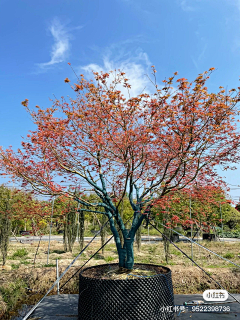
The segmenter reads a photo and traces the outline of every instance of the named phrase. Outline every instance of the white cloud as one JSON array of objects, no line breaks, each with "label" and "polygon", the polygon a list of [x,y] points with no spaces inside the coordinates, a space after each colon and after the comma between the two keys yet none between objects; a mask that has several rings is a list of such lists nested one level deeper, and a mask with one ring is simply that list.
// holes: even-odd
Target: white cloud
[{"label": "white cloud", "polygon": [[52,66],[56,64],[60,63],[66,60],[67,56],[69,55],[70,47],[70,39],[72,38],[71,34],[67,32],[67,30],[64,25],[60,23],[60,22],[56,17],[51,23],[49,30],[53,38],[54,42],[52,46],[51,53],[50,52],[51,60],[45,63],[41,63],[37,64],[39,68],[43,69],[41,70],[47,69]]},{"label": "white cloud", "polygon": [[192,56],[191,57],[193,63],[198,71],[200,70],[200,66],[199,66],[202,62],[204,60],[206,51],[207,49],[207,45],[206,40],[202,37],[200,40],[201,46],[201,50],[197,57],[196,58]]},{"label": "white cloud", "polygon": [[236,0],[236,5],[239,11],[240,11],[240,0]]},{"label": "white cloud", "polygon": [[[93,77],[92,71],[97,72],[103,71],[104,72],[114,71],[114,70],[118,71],[119,69],[125,73],[126,78],[128,78],[131,86],[130,93],[131,97],[136,96],[144,91],[146,93],[150,93],[154,91],[154,88],[149,79],[148,76],[150,76],[151,70],[151,64],[149,60],[148,55],[144,52],[138,50],[135,54],[130,57],[128,52],[128,54],[123,52],[120,54],[118,53],[118,58],[111,58],[112,53],[107,55],[104,55],[101,64],[90,63],[90,64],[83,66],[79,67],[79,73],[84,73],[87,77],[92,79]],[[121,90],[126,97],[129,95],[127,89],[121,88]],[[110,76],[110,82],[112,79]]]},{"label": "white cloud", "polygon": [[180,0],[179,2],[181,7],[183,11],[195,11],[195,8],[189,4],[191,3],[192,5],[193,0],[190,2],[187,0]]}]

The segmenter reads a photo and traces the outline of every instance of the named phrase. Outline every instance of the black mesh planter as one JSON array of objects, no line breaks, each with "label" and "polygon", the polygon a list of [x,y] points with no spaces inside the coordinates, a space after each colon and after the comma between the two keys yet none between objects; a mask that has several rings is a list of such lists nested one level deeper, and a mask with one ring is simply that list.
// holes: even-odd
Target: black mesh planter
[{"label": "black mesh planter", "polygon": [[[79,276],[79,305],[78,310],[79,320],[138,320],[170,320],[174,319],[174,302],[172,282],[170,268],[162,267],[167,273],[160,273],[154,276],[146,277],[137,277],[133,279],[116,280],[85,277],[84,273],[89,272],[90,269],[95,269],[94,272],[111,267],[118,264],[112,264],[110,265],[101,265],[85,269]],[[143,264],[135,264],[135,266],[143,266]],[[155,265],[145,265],[150,267]]]},{"label": "black mesh planter", "polygon": [[216,241],[216,235],[215,234],[203,233],[203,240]]},{"label": "black mesh planter", "polygon": [[170,240],[173,242],[179,242],[179,235],[177,234],[173,234],[172,236],[171,234]]}]

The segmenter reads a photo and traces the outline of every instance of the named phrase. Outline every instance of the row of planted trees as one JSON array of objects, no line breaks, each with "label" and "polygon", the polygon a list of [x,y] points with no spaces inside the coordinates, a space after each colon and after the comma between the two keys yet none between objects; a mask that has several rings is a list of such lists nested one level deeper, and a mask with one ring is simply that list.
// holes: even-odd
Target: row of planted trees
[{"label": "row of planted trees", "polygon": [[[0,248],[4,266],[6,262],[10,236],[17,238],[24,231],[28,231],[31,235],[38,236],[49,233],[50,228],[56,232],[63,234],[63,242],[64,250],[72,252],[75,241],[78,240],[81,250],[83,249],[84,239],[84,232],[87,224],[98,230],[107,220],[105,215],[99,215],[93,212],[89,213],[84,211],[84,206],[79,207],[76,202],[66,197],[61,196],[48,200],[40,200],[33,195],[33,193],[22,190],[11,188],[1,185],[0,188]],[[130,209],[125,204],[122,208],[122,215],[123,219],[128,218]],[[104,243],[106,238],[106,227],[101,232],[101,242]],[[92,194],[83,196],[88,201],[92,201],[95,195]],[[102,207],[95,207],[96,212],[102,211]]]},{"label": "row of planted trees", "polygon": [[190,189],[186,188],[180,192],[176,192],[163,199],[159,199],[157,205],[153,211],[153,215],[157,221],[166,226],[166,228],[163,228],[163,232],[166,238],[163,236],[166,262],[168,261],[169,251],[169,242],[167,239],[173,240],[174,230],[184,230],[188,230],[187,236],[195,238],[194,237],[201,232],[206,233],[216,233],[217,230],[223,230],[223,226],[228,226],[240,227],[240,215],[239,211],[231,205],[231,201],[227,199],[224,190],[219,186],[215,186],[211,185],[202,187],[196,185]]},{"label": "row of planted trees", "polygon": [[[91,224],[94,229],[99,230],[107,220],[105,214],[98,214],[104,210],[99,206],[95,208],[95,212],[89,212],[86,206],[77,204],[76,202],[64,196],[60,196],[54,199],[53,208],[51,201],[43,200],[41,201],[33,197],[31,193],[8,188],[2,185],[0,188],[0,206],[1,210],[0,221],[0,245],[4,265],[6,261],[9,239],[10,235],[14,236],[19,235],[20,230],[30,229],[32,234],[40,236],[44,233],[49,232],[50,221],[52,221],[55,231],[63,233],[63,240],[64,250],[72,252],[75,241],[78,240],[81,250],[83,249],[86,224]],[[164,234],[170,239],[173,234],[172,230],[179,226],[186,230],[193,226],[198,229],[207,232],[219,225],[228,223],[231,221],[237,224],[240,220],[240,213],[230,205],[230,201],[226,199],[224,191],[219,187],[208,186],[202,187],[196,187],[182,191],[173,193],[167,197],[156,201],[156,205],[151,211],[151,216],[156,222],[166,226],[169,228],[163,228]],[[120,210],[121,218],[126,222],[134,214],[126,198],[122,203]],[[141,228],[139,228],[136,234],[137,249],[140,251],[141,246]],[[101,232],[101,242],[103,246],[106,239],[106,227]],[[92,194],[83,196],[86,201],[94,201],[95,195]],[[164,241],[165,252],[167,260],[169,241]],[[120,232],[121,241],[123,241],[123,237]]]},{"label": "row of planted trees", "polygon": [[171,228],[181,225],[185,230],[191,228],[192,224],[202,231],[207,232],[222,224],[222,222],[227,223],[230,221],[234,221],[235,225],[239,222],[240,216],[239,212],[231,204],[231,200],[228,200],[224,191],[220,186],[206,186],[202,187],[194,186],[193,188],[178,192],[173,193],[163,199],[159,199],[156,206],[153,211],[156,218],[160,219],[163,223]]},{"label": "row of planted trees", "polygon": [[41,235],[42,230],[47,224],[47,220],[50,214],[50,207],[48,201],[39,201],[38,199],[34,198],[31,192],[28,192],[14,188],[9,188],[3,185],[0,185],[0,247],[4,266],[6,262],[9,243],[9,237],[12,236],[16,238],[20,231],[26,231],[26,229],[30,229],[33,235]]}]

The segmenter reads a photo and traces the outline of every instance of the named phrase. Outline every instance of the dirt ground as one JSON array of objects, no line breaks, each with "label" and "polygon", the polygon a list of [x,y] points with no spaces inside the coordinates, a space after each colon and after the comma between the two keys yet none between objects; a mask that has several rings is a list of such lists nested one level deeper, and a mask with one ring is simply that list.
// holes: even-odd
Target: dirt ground
[{"label": "dirt ground", "polygon": [[[5,270],[0,270],[0,315],[9,310],[16,308],[16,305],[26,299],[26,294],[28,300],[38,300],[49,289],[56,279],[56,259],[58,259],[60,275],[70,263],[79,254],[79,248],[76,242],[73,252],[64,252],[62,243],[56,242],[51,242],[49,262],[47,267],[47,256],[48,246],[47,242],[41,242],[34,266],[34,259],[38,243],[33,243],[11,243]],[[171,244],[168,265],[165,261],[163,246],[162,241],[155,244],[143,243],[139,253],[135,247],[135,263],[155,264],[169,267],[172,272],[172,277],[174,292],[176,294],[189,294],[202,293],[207,289],[219,288],[219,286],[177,249]],[[205,250],[195,245],[193,247],[193,260],[209,274],[215,280],[231,293],[240,293],[240,269]],[[238,265],[240,265],[240,242],[201,242],[202,245],[215,252]],[[118,262],[116,249],[114,244],[108,244],[105,249],[105,254],[99,253],[93,259],[89,261],[86,267],[96,265]],[[60,282],[60,288],[96,251],[101,245],[96,242],[91,244]],[[77,275],[63,287],[61,292],[66,293],[78,293],[78,279]],[[191,257],[191,244],[187,243],[177,243],[176,245],[187,254]],[[16,295],[15,300],[13,299],[12,295]],[[56,287],[52,293],[56,293]]]}]

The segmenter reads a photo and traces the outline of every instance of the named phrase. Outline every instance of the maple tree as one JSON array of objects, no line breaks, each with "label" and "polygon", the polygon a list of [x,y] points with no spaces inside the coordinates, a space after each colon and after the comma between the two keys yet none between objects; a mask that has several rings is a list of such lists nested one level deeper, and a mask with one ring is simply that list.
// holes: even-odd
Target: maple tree
[{"label": "maple tree", "polygon": [[[3,260],[3,266],[5,265],[7,257],[9,242],[9,237],[11,233],[14,223],[17,219],[19,220],[22,214],[22,210],[20,203],[24,203],[28,198],[29,200],[29,195],[23,191],[15,188],[11,189],[2,184],[0,187],[0,249],[2,254]],[[30,205],[30,201],[24,210],[29,212]],[[25,212],[24,215],[25,217]]]},{"label": "maple tree", "polygon": [[64,249],[66,252],[68,251],[72,252],[74,243],[75,243],[77,236],[77,203],[69,198],[64,196],[60,196],[55,199],[54,204],[54,213],[53,217],[55,217],[56,222],[59,226],[63,225],[63,239]]},{"label": "maple tree", "polygon": [[[184,189],[195,181],[211,184],[217,177],[214,167],[219,164],[228,169],[230,163],[239,161],[239,134],[236,127],[237,104],[240,98],[239,88],[226,91],[221,87],[218,93],[208,93],[206,82],[214,68],[201,74],[191,83],[184,78],[176,80],[176,90],[172,88],[177,72],[159,87],[155,78],[156,71],[153,66],[154,79],[152,81],[155,90],[153,94],[142,93],[136,97],[124,96],[122,91],[130,92],[131,86],[124,72],[94,73],[94,80],[88,81],[81,75],[76,84],[71,85],[76,94],[75,98],[67,102],[64,98],[53,100],[53,106],[44,110],[37,106],[34,111],[29,110],[27,98],[23,103],[38,128],[31,132],[22,144],[22,148],[15,152],[11,148],[0,151],[2,166],[9,174],[22,181],[24,185],[30,185],[37,192],[49,195],[64,195],[74,199],[83,206],[80,210],[91,212],[100,207],[99,214],[104,214],[108,217],[115,240],[119,257],[119,268],[132,269],[134,263],[133,244],[136,232],[156,201],[156,192],[161,199],[173,191]],[[127,197],[133,211],[132,225],[128,231],[125,226],[120,214],[121,203]],[[86,201],[83,196],[86,183],[97,196],[98,201]],[[73,192],[63,187],[63,181],[78,186],[78,196]],[[70,85],[70,81],[67,77],[64,81]],[[120,240],[120,232],[123,237],[123,245]]]},{"label": "maple tree", "polygon": [[220,223],[222,222],[221,217],[221,212],[224,219],[230,219],[229,216],[232,207],[230,206],[231,201],[226,199],[225,193],[221,186],[212,184],[210,185],[204,185],[198,186],[194,185],[189,188],[185,188],[184,190],[173,192],[165,198],[160,198],[157,202],[157,204],[154,209],[154,213],[157,218],[164,223],[171,229],[181,225],[185,229],[190,229],[193,224],[197,229],[208,232]]},{"label": "maple tree", "polygon": [[51,203],[47,201],[41,201],[33,197],[33,194],[29,192],[25,192],[18,189],[18,197],[13,206],[12,220],[14,228],[14,234],[19,228],[24,226],[26,232],[26,226],[31,227],[33,235],[35,235],[41,231],[42,225],[46,225],[49,218],[51,214]]},{"label": "maple tree", "polygon": [[14,202],[13,195],[13,194],[10,189],[6,188],[5,186],[1,185],[0,188],[0,248],[2,256],[3,264],[4,267],[6,262],[7,257],[9,242],[9,238],[11,230],[11,226],[12,206]]}]

